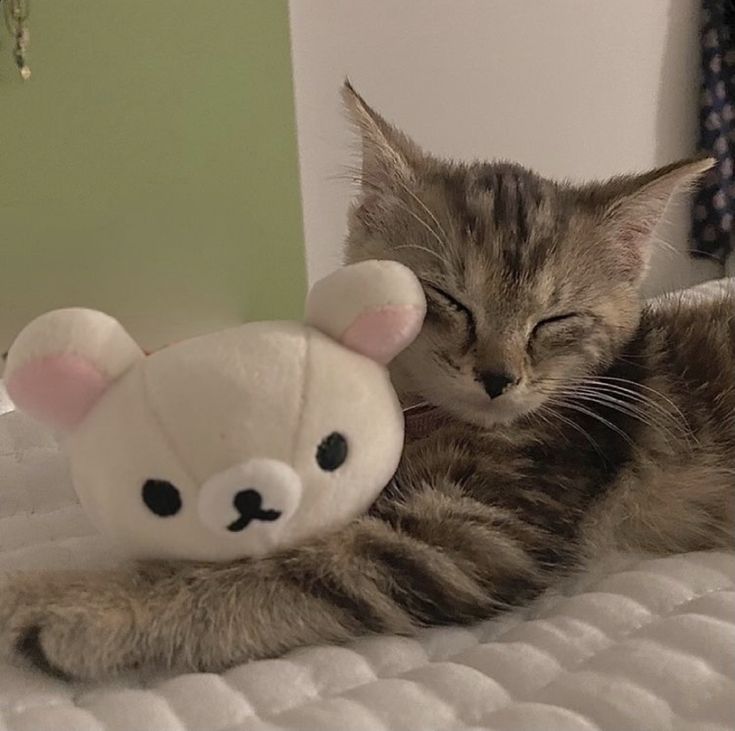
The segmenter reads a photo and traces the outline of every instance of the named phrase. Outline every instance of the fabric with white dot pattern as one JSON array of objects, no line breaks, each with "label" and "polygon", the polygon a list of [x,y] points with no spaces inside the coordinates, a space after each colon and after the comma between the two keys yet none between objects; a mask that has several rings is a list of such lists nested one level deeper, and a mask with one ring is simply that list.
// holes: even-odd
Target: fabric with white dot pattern
[{"label": "fabric with white dot pattern", "polygon": [[693,233],[696,254],[724,259],[732,249],[735,236],[735,5],[732,0],[703,0],[701,39],[702,67],[702,82],[700,106],[700,149],[717,160],[717,164],[706,176],[694,202]]}]

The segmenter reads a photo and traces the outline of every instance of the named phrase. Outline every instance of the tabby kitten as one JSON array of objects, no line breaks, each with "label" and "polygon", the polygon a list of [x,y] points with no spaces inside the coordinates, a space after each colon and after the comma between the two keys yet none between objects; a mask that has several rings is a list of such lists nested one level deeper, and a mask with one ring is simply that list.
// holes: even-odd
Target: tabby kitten
[{"label": "tabby kitten", "polygon": [[148,563],[117,573],[31,576],[14,578],[0,592],[0,639],[48,672],[89,679],[145,665],[215,671],[246,660],[277,655],[302,644],[345,641],[369,632],[411,633],[421,626],[473,622],[529,600],[605,546],[665,552],[733,545],[735,480],[735,318],[732,298],[670,298],[642,308],[637,290],[647,262],[651,233],[674,191],[692,185],[711,162],[685,161],[643,175],[578,187],[554,183],[513,164],[452,164],[430,157],[378,115],[347,84],[343,95],[363,140],[362,188],[351,215],[346,257],[351,261],[373,257],[397,259],[409,265],[423,281],[430,305],[422,336],[395,364],[394,375],[406,403],[425,404],[426,434],[409,442],[396,477],[366,516],[337,532],[275,556],[223,565]]}]

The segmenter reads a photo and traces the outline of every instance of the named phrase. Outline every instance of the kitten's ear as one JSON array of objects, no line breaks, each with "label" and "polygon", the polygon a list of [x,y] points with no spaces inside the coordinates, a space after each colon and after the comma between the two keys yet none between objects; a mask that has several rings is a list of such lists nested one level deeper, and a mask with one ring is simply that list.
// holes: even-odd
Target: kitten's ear
[{"label": "kitten's ear", "polygon": [[674,194],[694,189],[704,174],[716,163],[712,158],[679,161],[640,175],[614,179],[603,185],[601,191],[603,197],[604,215],[611,238],[622,247],[632,270],[643,274],[651,253],[650,241],[655,228]]},{"label": "kitten's ear", "polygon": [[362,171],[364,181],[378,185],[385,185],[397,178],[404,181],[411,179],[415,166],[424,155],[419,147],[402,132],[390,124],[370,106],[354,88],[347,78],[342,88],[342,97],[348,117],[358,130],[362,145]]}]

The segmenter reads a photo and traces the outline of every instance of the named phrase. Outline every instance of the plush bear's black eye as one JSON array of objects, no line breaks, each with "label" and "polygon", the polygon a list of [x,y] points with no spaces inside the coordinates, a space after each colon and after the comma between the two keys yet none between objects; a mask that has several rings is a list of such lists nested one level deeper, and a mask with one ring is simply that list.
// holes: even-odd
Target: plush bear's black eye
[{"label": "plush bear's black eye", "polygon": [[149,479],[144,484],[142,490],[142,497],[145,504],[153,513],[161,517],[169,517],[178,513],[182,506],[182,500],[178,489],[168,481],[155,479]]},{"label": "plush bear's black eye", "polygon": [[333,432],[323,439],[317,448],[316,457],[316,461],[321,469],[327,471],[334,471],[346,461],[348,450],[347,442],[344,436],[337,432]]}]

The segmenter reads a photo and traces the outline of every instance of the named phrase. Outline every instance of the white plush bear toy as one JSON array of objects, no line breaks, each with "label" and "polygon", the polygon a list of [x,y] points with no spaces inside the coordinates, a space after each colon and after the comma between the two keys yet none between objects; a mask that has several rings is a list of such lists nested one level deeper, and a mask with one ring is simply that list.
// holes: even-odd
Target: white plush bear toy
[{"label": "white plush bear toy", "polygon": [[368,261],[338,270],[314,286],[307,299],[306,322],[256,322],[181,342],[146,356],[116,320],[92,309],[65,309],[44,314],[24,328],[9,351],[5,375],[8,392],[19,409],[62,431],[79,500],[97,527],[136,557],[217,561],[264,554],[342,525],[367,509],[395,472],[403,445],[403,415],[384,365],[412,342],[422,325],[426,305],[420,284],[408,269],[393,261]]}]

